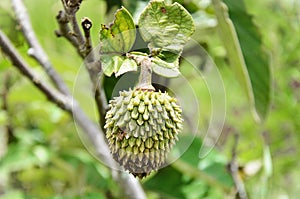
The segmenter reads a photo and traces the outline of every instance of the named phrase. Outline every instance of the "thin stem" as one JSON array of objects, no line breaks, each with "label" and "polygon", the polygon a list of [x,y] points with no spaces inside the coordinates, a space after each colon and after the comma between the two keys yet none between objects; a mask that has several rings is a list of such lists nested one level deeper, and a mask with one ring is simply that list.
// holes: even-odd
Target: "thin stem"
[{"label": "thin stem", "polygon": [[69,21],[72,28],[72,33],[77,40],[78,46],[79,47],[77,47],[80,53],[80,54],[84,54],[85,48],[85,39],[79,27],[77,20],[76,14],[80,7],[82,0],[62,0],[63,5],[67,15],[68,21]]},{"label": "thin stem", "polygon": [[[59,26],[59,30],[56,30],[55,32],[56,36],[61,37],[63,36],[64,37],[78,50],[78,46],[79,46],[78,42],[76,38],[72,32],[69,26],[69,21],[67,16],[65,12],[61,10],[56,17],[57,22]],[[78,51],[78,54],[82,57],[84,56]]]}]

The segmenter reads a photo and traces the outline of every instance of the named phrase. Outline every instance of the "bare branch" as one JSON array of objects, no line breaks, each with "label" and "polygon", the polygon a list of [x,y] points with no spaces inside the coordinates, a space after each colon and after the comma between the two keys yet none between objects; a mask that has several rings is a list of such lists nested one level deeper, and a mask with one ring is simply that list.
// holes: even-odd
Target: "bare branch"
[{"label": "bare branch", "polygon": [[39,76],[34,73],[29,67],[16,50],[13,46],[9,40],[1,30],[0,33],[0,44],[1,48],[5,54],[9,57],[13,65],[17,67],[22,73],[24,75],[30,79],[47,97],[48,99],[56,104],[63,109],[69,111],[71,111],[72,106],[66,101],[69,101],[65,96],[54,89],[52,88],[47,84],[39,78]]},{"label": "bare branch", "polygon": [[84,54],[85,43],[85,39],[79,27],[77,20],[76,14],[80,7],[82,0],[61,0],[64,7],[65,13],[66,11],[67,18],[71,25],[74,37],[76,37],[78,45],[77,47],[80,53],[80,54]]},{"label": "bare branch", "polygon": [[[69,21],[66,15],[65,11],[62,11],[61,9],[56,17],[59,27],[59,30],[56,30],[55,32],[58,37],[64,36],[75,48],[76,49],[78,49],[79,44],[76,38],[72,32],[69,26]],[[82,56],[83,57],[79,51],[78,54]]]},{"label": "bare branch", "polygon": [[30,49],[28,50],[28,54],[38,61],[39,63],[44,69],[54,84],[59,90],[60,91],[65,94],[70,95],[69,91],[66,85],[62,79],[57,73],[53,67],[47,55],[44,51],[40,45],[38,41],[31,25],[30,20],[25,7],[22,0],[11,0],[13,7],[17,20],[21,26],[22,31],[29,45],[30,45]]},{"label": "bare branch", "polygon": [[[80,107],[76,101],[69,96],[65,96],[48,85],[47,83],[40,79],[38,75],[34,73],[27,63],[24,61],[5,34],[0,30],[0,45],[1,49],[10,59],[13,65],[36,86],[41,92],[45,94],[49,101],[54,103],[64,110],[70,113],[73,117],[76,122],[80,127],[88,136],[88,137],[94,146],[96,150],[96,154],[98,158],[111,168],[118,168],[117,163],[115,162],[110,154],[109,147],[105,141],[104,134],[100,128],[96,124],[91,121]],[[132,176],[126,173],[112,169],[112,174],[113,178],[124,190],[126,194],[129,198],[136,199],[145,199],[146,197],[144,192],[141,186],[137,180]]]},{"label": "bare branch", "polygon": [[[65,37],[77,50],[78,53],[84,60],[85,65],[88,72],[93,85],[93,89],[95,92],[95,99],[99,114],[99,119],[101,124],[103,124],[106,111],[108,107],[105,93],[102,87],[102,81],[98,79],[101,71],[101,65],[100,60],[96,60],[94,55],[90,34],[90,30],[92,26],[92,21],[86,17],[82,19],[81,24],[82,28],[84,32],[84,39],[77,35],[81,35],[81,31],[76,28],[79,27],[76,20],[75,22],[73,18],[76,18],[76,12],[78,11],[81,1],[79,0],[61,0],[65,11],[59,11],[59,12],[56,18],[59,25],[59,30],[56,31],[56,35]],[[72,27],[72,31],[70,28],[70,22]],[[80,43],[84,42],[84,44]],[[77,25],[73,24],[76,23]]]},{"label": "bare branch", "polygon": [[239,173],[239,167],[236,158],[237,160],[237,149],[239,137],[239,135],[240,134],[236,133],[234,135],[234,142],[232,150],[232,159],[229,164],[229,169],[235,185],[237,193],[235,194],[237,195],[239,199],[248,199],[247,194],[244,183]]}]

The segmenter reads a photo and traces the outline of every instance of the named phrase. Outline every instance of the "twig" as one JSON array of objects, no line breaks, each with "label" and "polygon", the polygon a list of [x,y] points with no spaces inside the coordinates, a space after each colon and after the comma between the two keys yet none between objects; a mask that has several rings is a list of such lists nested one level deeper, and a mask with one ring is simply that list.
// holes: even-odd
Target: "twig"
[{"label": "twig", "polygon": [[[95,147],[97,157],[107,165],[111,168],[118,168],[109,151],[109,148],[105,141],[104,134],[100,128],[96,124],[91,121],[80,107],[76,101],[69,96],[66,96],[58,92],[47,84],[47,83],[40,79],[38,75],[36,75],[25,61],[24,61],[5,34],[0,30],[0,45],[1,49],[10,59],[13,65],[36,86],[41,92],[45,94],[48,100],[58,105],[62,109],[70,113],[73,117],[76,122],[81,128],[88,136],[90,140]],[[145,194],[143,190],[137,180],[127,173],[123,173],[112,169],[112,174],[113,178],[124,190],[126,194],[129,198],[144,199],[146,198]]]},{"label": "twig", "polygon": [[[56,36],[60,37],[62,36],[66,38],[75,48],[76,49],[78,49],[78,45],[79,45],[77,40],[74,35],[73,35],[71,30],[69,26],[69,21],[66,15],[65,11],[62,11],[61,9],[56,17],[57,23],[58,21],[59,28],[60,29],[55,31]],[[83,57],[79,51],[78,53],[79,55]]]},{"label": "twig", "polygon": [[67,95],[70,95],[69,91],[66,85],[62,79],[57,73],[53,67],[47,55],[44,51],[40,45],[38,41],[31,25],[30,20],[25,7],[22,0],[11,0],[14,11],[17,18],[17,20],[21,26],[22,31],[27,41],[30,46],[30,49],[28,50],[28,54],[38,61],[39,63],[44,69],[56,87],[63,93]]},{"label": "twig", "polygon": [[85,40],[77,22],[76,14],[80,7],[82,0],[61,0],[69,22],[70,22],[72,29],[73,32],[72,33],[75,37],[77,39],[78,47],[77,47],[80,53],[80,54],[84,53]]},{"label": "twig", "polygon": [[246,199],[248,198],[247,195],[244,183],[239,173],[239,167],[236,158],[237,160],[237,147],[239,138],[239,134],[235,132],[234,137],[234,142],[232,150],[232,159],[229,164],[229,169],[235,185],[237,193],[235,194],[237,195],[239,199]]}]

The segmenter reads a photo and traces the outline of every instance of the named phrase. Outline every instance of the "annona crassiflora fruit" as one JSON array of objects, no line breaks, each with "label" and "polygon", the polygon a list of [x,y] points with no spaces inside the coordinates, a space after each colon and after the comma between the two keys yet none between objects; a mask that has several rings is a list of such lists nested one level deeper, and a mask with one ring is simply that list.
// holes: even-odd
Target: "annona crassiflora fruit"
[{"label": "annona crassiflora fruit", "polygon": [[113,98],[109,104],[109,109],[106,115],[106,125],[105,123],[106,134],[111,152],[114,158],[118,163],[135,176],[142,178],[148,175],[151,171],[156,170],[164,165],[168,153],[178,139],[178,135],[182,129],[182,124],[183,120],[181,114],[182,110],[178,104],[176,98],[171,97],[165,92],[156,92],[151,90],[133,89],[135,90],[121,91],[118,96]]}]

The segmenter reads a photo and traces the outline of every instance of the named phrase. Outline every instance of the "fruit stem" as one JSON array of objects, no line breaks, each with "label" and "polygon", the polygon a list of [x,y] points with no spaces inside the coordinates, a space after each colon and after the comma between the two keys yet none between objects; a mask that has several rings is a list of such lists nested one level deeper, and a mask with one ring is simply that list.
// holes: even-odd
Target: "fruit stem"
[{"label": "fruit stem", "polygon": [[140,73],[139,80],[137,87],[137,89],[146,90],[155,91],[155,89],[152,85],[152,75],[151,62],[151,58],[150,58],[146,57],[148,58],[142,60],[141,63],[141,69]]}]

